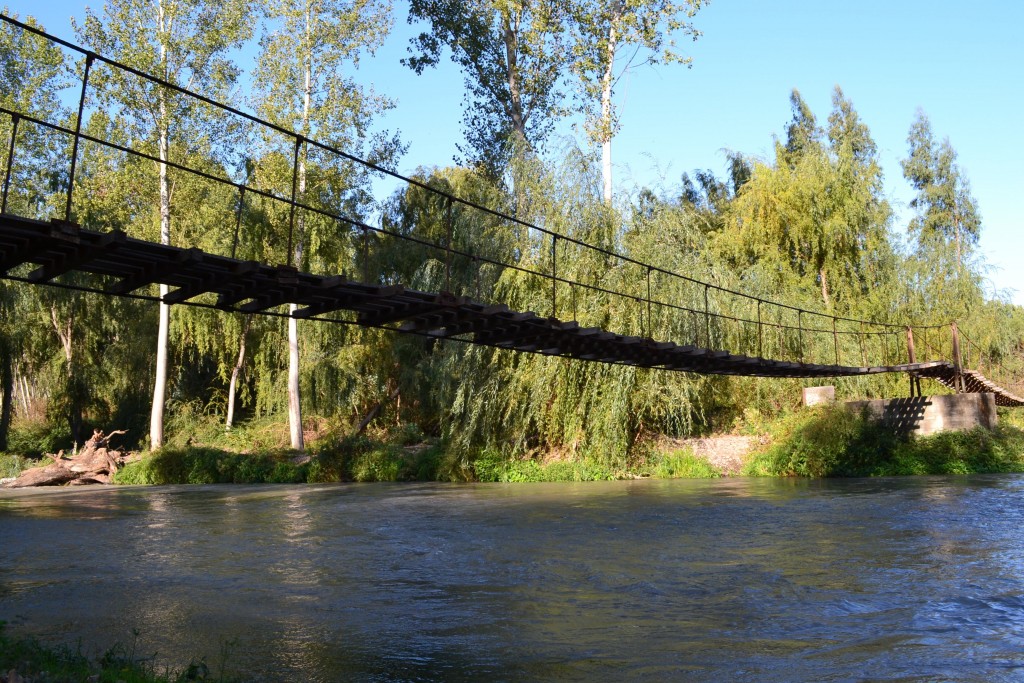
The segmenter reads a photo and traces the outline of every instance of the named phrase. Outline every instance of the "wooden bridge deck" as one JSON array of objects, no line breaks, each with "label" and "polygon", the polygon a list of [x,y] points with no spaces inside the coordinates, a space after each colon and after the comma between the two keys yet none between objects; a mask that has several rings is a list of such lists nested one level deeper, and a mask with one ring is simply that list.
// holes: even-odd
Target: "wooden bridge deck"
[{"label": "wooden bridge deck", "polygon": [[[411,290],[400,285],[378,286],[337,277],[306,274],[289,267],[264,265],[131,238],[120,232],[99,233],[61,222],[43,222],[5,214],[0,215],[0,267],[5,277],[10,270],[27,263],[37,266],[26,275],[12,278],[42,285],[74,270],[99,276],[87,289],[114,295],[127,295],[156,282],[173,288],[162,300],[170,304],[185,303],[202,294],[215,294],[217,309],[249,313],[268,313],[285,304],[297,304],[296,318],[313,318],[343,311],[354,313],[353,323],[440,338],[459,338],[481,345],[609,363],[700,373],[768,377],[817,378],[904,372],[935,379],[952,388],[956,373],[954,367],[946,361],[867,367],[813,364],[753,357],[636,336],[625,336],[567,321],[511,310],[506,305],[490,305],[447,293],[430,293]],[[999,405],[1024,405],[1024,401],[971,371],[963,373],[967,391],[992,391]]]}]

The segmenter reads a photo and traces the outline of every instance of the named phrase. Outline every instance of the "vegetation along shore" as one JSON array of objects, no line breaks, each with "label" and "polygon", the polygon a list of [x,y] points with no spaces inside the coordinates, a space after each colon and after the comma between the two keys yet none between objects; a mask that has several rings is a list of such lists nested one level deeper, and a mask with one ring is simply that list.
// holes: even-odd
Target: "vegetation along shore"
[{"label": "vegetation along shore", "polygon": [[[730,151],[724,173],[699,168],[652,187],[612,188],[608,154],[619,121],[600,103],[612,95],[599,62],[560,63],[575,53],[551,42],[572,36],[587,47],[602,26],[575,26],[572,11],[534,36],[549,68],[529,124],[509,129],[488,93],[506,91],[480,85],[467,100],[464,158],[445,166],[418,168],[410,181],[376,190],[377,170],[299,143],[315,139],[395,169],[408,145],[395,133],[372,134],[371,122],[393,103],[341,74],[353,51],[380,45],[392,9],[371,2],[340,36],[333,15],[250,13],[233,0],[181,18],[179,36],[127,19],[112,0],[101,11],[85,10],[76,38],[87,49],[202,91],[300,136],[275,138],[264,125],[235,140],[211,110],[187,99],[164,108],[160,86],[141,85],[103,61],[80,116],[65,102],[90,57],[7,21],[0,25],[0,58],[7,87],[0,88],[0,106],[88,134],[79,150],[70,136],[16,129],[18,117],[0,116],[0,168],[11,167],[6,212],[43,221],[67,216],[81,228],[361,281],[369,285],[457,295],[627,335],[771,358],[867,366],[907,357],[907,345],[888,347],[911,324],[932,332],[916,340],[919,355],[949,359],[950,330],[962,330],[973,361],[1018,378],[1024,370],[1024,310],[985,284],[986,265],[978,247],[983,220],[954,148],[921,110],[907,120],[906,149],[898,169],[912,198],[902,213],[886,191],[878,146],[851,98],[835,86],[829,110],[815,112],[798,91],[789,92],[791,112],[761,154]],[[136,299],[77,291],[88,274],[61,271],[58,288],[30,285],[36,264],[25,261],[0,282],[0,478],[11,478],[45,454],[78,453],[95,429],[119,434],[118,452],[152,451],[135,462],[109,461],[113,483],[392,481],[401,480],[522,481],[737,474],[820,476],[1021,470],[1022,448],[1011,412],[999,429],[900,441],[855,416],[794,409],[805,380],[696,374],[560,358],[364,326],[293,317],[286,296],[268,316],[251,309],[218,310],[218,297],[208,290],[195,295],[196,306],[168,305],[153,278],[102,286]],[[413,43],[409,65],[419,73],[435,63],[452,25],[444,5],[414,5],[426,32]],[[880,374],[835,380],[841,400],[906,396],[906,375]],[[569,113],[571,78],[582,78],[592,138],[554,145],[553,127]],[[750,453],[727,464],[704,457],[700,440],[715,435],[755,437]],[[886,325],[888,336],[835,327],[837,320]],[[665,27],[671,16],[634,16],[639,25]],[[490,57],[458,53],[466,43],[452,39],[458,65]],[[301,41],[311,30],[337,41],[311,46]],[[672,25],[688,30],[699,3]],[[74,151],[79,166],[73,178],[63,169]],[[442,244],[448,256],[414,246]],[[301,198],[301,208],[278,201],[280,196]],[[174,65],[151,61],[158,54],[173,55]],[[466,24],[486,33],[490,20]],[[243,103],[237,85],[252,83]]]},{"label": "vegetation along shore", "polygon": [[[214,423],[189,444],[168,446],[156,452],[122,458],[124,463],[109,482],[123,485],[261,483],[393,482],[406,481],[500,482],[583,481],[646,478],[710,478],[728,476],[834,477],[1024,472],[1024,431],[1008,410],[996,430],[981,428],[922,437],[896,434],[890,429],[839,405],[797,410],[770,422],[746,426],[747,432],[685,440],[656,438],[634,448],[629,458],[618,461],[556,452],[526,454],[511,459],[496,451],[483,451],[474,458],[465,458],[411,425],[354,436],[331,434],[329,425],[311,444],[307,454],[298,454],[287,447],[287,434],[278,422],[250,427],[244,435],[223,435]],[[9,483],[29,468],[51,466],[52,456],[0,455],[0,479]],[[253,440],[267,445],[257,450],[240,450],[238,444]]]}]

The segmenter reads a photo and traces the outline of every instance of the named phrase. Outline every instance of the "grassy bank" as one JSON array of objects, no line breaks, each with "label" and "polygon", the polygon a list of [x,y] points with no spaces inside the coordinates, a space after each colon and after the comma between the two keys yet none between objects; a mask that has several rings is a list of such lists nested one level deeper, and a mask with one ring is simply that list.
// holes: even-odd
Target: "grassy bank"
[{"label": "grassy bank", "polygon": [[1024,430],[1005,418],[998,428],[992,431],[982,428],[961,432],[945,432],[926,437],[900,436],[865,416],[852,413],[838,405],[797,412],[771,426],[771,446],[751,457],[742,473],[755,476],[840,477],[1024,472]]},{"label": "grassy bank", "polygon": [[[117,484],[291,483],[433,481],[529,482],[606,480],[640,478],[705,478],[723,476],[709,461],[677,442],[651,440],[637,446],[632,454],[616,457],[487,451],[469,455],[453,453],[442,441],[426,437],[414,425],[403,425],[356,436],[344,436],[345,429],[321,428],[304,457],[286,449],[287,432],[277,423],[266,422],[224,434],[222,429],[196,429],[191,443],[171,445],[123,468],[114,478]],[[752,426],[758,434],[767,433],[766,445],[748,456],[740,474],[756,476],[833,477],[1024,472],[1024,431],[1015,412],[1004,413],[999,429],[949,432],[927,437],[901,437],[865,417],[835,406],[794,412],[776,420]],[[0,455],[0,478],[9,477],[40,462],[20,455]],[[257,450],[244,451],[255,443]]]},{"label": "grassy bank", "polygon": [[581,459],[509,458],[495,452],[484,452],[475,459],[459,458],[450,454],[439,444],[426,442],[407,444],[388,443],[366,437],[354,437],[317,445],[308,458],[298,458],[284,450],[255,453],[239,453],[209,447],[165,448],[126,466],[115,475],[114,482],[120,484],[302,483],[353,482],[445,481],[518,482],[589,481],[644,477],[667,478],[704,478],[721,476],[712,466],[686,449],[650,454],[630,468],[613,469],[604,463]]},{"label": "grassy bank", "polygon": [[[18,638],[7,633],[4,623],[0,621],[0,675],[16,681],[45,681],[49,683],[75,683],[88,681],[98,683],[177,683],[187,681],[227,681],[223,670],[214,671],[202,660],[195,661],[180,671],[156,666],[150,658],[146,658],[137,653],[134,645],[116,644],[101,655],[92,658],[83,653],[80,645],[73,647],[66,645],[53,647],[44,645],[32,638]],[[18,678],[9,677],[13,671]]]}]

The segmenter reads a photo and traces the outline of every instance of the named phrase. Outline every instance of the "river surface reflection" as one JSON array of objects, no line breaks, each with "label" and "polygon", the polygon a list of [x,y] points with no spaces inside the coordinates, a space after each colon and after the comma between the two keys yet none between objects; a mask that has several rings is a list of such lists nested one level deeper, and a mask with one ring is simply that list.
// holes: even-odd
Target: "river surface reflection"
[{"label": "river surface reflection", "polygon": [[217,486],[0,491],[0,617],[14,633],[35,635],[47,642],[82,642],[87,650],[138,637],[138,650],[179,665],[203,654],[216,670],[225,654],[229,671],[261,680],[339,681],[579,680],[812,681],[849,680],[1024,680],[1024,478],[1013,475],[825,481],[730,479],[707,481],[643,481],[572,484],[470,485]]}]

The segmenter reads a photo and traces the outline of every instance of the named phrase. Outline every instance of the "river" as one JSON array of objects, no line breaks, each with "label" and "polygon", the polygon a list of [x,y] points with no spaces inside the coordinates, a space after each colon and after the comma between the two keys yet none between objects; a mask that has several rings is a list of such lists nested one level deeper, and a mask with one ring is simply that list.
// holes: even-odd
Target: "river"
[{"label": "river", "polygon": [[705,481],[645,481],[563,484],[114,487],[0,492],[0,616],[13,634],[32,634],[49,643],[75,643],[94,654],[118,640],[176,666],[202,655],[212,667],[259,680],[328,681],[659,681],[1024,680],[1024,476],[967,476],[821,481],[735,478]]}]

